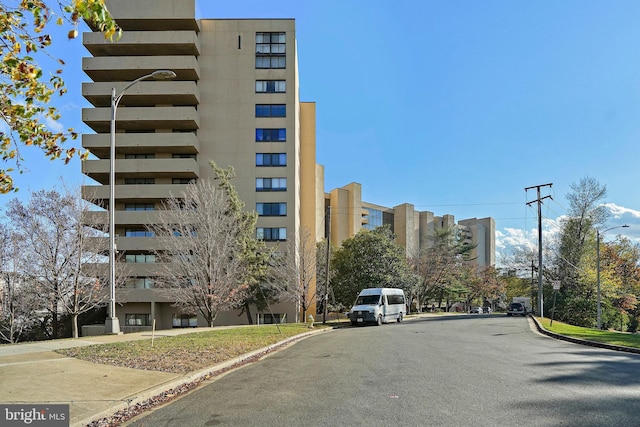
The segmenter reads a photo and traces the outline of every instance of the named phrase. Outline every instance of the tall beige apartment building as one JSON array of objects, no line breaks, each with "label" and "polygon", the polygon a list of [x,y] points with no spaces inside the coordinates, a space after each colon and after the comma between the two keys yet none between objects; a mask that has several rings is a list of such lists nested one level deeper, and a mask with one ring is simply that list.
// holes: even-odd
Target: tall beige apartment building
[{"label": "tall beige apartment building", "polygon": [[[122,330],[126,332],[151,327],[154,318],[158,329],[186,326],[205,326],[205,320],[181,313],[153,289],[153,279],[159,269],[152,251],[161,247],[144,226],[155,221],[163,199],[180,193],[189,182],[213,176],[210,160],[222,167],[233,166],[237,175],[233,183],[248,209],[259,213],[256,235],[272,246],[298,237],[302,225],[314,231],[322,230],[322,191],[315,159],[315,104],[299,101],[295,23],[294,19],[195,19],[195,0],[106,0],[107,6],[125,33],[118,42],[106,41],[100,32],[83,33],[83,44],[92,56],[83,58],[83,70],[92,81],[83,85],[83,95],[93,106],[82,110],[82,120],[96,133],[83,135],[82,145],[94,155],[82,164],[82,172],[97,182],[83,187],[85,197],[94,197],[105,207],[109,201],[110,104],[112,88],[118,93],[129,83],[156,70],[172,70],[177,76],[172,80],[145,79],[128,88],[117,108],[115,179],[115,229],[117,249],[126,262],[129,277],[124,288],[116,291],[116,313]],[[273,313],[260,313],[261,321],[296,320],[296,303],[289,302],[272,307]],[[237,311],[219,314],[216,325],[246,323],[248,318]],[[108,222],[108,212],[95,212],[100,222]]]}]

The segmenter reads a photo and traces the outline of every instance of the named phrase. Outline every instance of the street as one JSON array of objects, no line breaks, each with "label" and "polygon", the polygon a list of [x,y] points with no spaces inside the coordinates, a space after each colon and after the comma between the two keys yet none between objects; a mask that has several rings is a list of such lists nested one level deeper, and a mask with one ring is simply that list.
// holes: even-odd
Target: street
[{"label": "street", "polygon": [[375,327],[350,327],[311,337],[251,365],[227,374],[178,400],[128,424],[134,426],[210,426],[223,425],[246,426],[404,425],[423,426],[465,425],[500,426],[592,426],[637,425],[640,412],[640,356],[582,346],[552,339],[533,332],[524,317],[470,315],[419,319]]}]

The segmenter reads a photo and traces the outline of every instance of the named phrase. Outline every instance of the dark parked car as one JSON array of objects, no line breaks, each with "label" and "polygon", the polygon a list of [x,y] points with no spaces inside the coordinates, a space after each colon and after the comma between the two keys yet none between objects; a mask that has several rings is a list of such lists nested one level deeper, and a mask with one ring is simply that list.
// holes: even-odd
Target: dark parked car
[{"label": "dark parked car", "polygon": [[516,315],[526,316],[527,313],[525,305],[521,303],[517,302],[516,303],[512,303],[508,306],[507,311],[507,316]]}]

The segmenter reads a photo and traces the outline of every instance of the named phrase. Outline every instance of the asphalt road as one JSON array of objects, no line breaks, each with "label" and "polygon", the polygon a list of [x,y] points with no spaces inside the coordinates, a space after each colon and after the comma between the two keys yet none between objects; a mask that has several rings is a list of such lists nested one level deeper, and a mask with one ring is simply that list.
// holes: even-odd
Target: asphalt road
[{"label": "asphalt road", "polygon": [[135,426],[331,426],[455,426],[468,425],[491,426],[640,426],[640,356],[583,346],[556,340],[533,332],[525,318],[474,315],[423,319],[380,326],[346,328],[312,337],[207,384],[178,400],[128,424]]}]

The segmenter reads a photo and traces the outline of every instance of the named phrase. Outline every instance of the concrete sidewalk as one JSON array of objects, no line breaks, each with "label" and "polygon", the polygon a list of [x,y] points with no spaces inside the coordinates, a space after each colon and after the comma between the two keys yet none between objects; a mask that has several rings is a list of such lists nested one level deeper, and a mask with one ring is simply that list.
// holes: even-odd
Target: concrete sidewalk
[{"label": "concrete sidewalk", "polygon": [[[93,421],[110,416],[121,410],[206,375],[253,357],[281,344],[262,349],[209,368],[186,375],[118,367],[94,363],[67,357],[54,352],[58,349],[125,341],[152,339],[152,332],[110,335],[72,339],[66,339],[0,346],[0,404],[68,404],[70,411],[70,426],[85,426]],[[196,329],[177,329],[157,331],[154,337],[172,336],[209,330],[214,328],[198,328]],[[292,341],[303,338],[299,336],[284,341]],[[219,330],[225,327],[215,327]],[[315,330],[311,333],[323,331]]]}]

